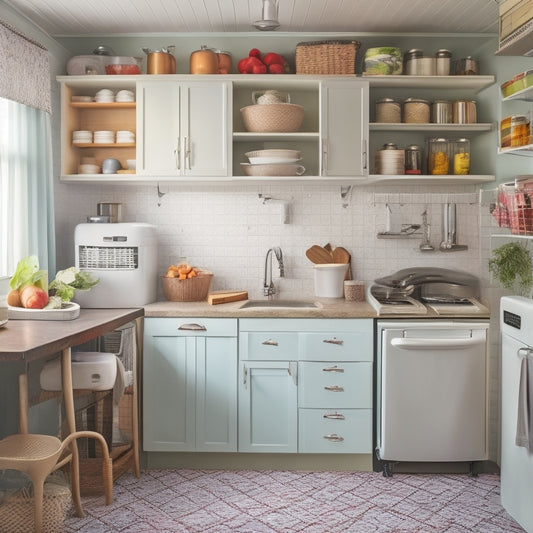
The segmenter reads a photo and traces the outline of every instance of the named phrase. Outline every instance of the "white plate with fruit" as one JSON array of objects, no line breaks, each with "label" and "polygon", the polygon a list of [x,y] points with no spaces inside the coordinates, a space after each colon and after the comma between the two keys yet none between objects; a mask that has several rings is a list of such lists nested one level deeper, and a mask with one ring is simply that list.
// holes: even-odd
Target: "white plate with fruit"
[{"label": "white plate with fruit", "polygon": [[74,267],[57,272],[55,279],[48,283],[48,271],[40,270],[37,256],[33,255],[20,260],[14,274],[9,283],[10,290],[5,298],[8,305],[8,319],[45,320],[71,320],[77,318],[80,313],[80,304],[70,301],[76,290],[88,290],[98,283],[98,279],[93,278],[91,274]]}]

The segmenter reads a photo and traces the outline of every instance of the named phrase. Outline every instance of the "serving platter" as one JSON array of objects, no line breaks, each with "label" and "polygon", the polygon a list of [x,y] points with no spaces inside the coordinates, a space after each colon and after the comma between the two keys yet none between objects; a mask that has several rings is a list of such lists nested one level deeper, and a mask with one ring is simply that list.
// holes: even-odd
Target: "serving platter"
[{"label": "serving platter", "polygon": [[64,302],[62,308],[58,309],[29,309],[18,307],[8,306],[8,319],[39,320],[72,320],[78,317],[80,313],[80,305],[74,302]]}]

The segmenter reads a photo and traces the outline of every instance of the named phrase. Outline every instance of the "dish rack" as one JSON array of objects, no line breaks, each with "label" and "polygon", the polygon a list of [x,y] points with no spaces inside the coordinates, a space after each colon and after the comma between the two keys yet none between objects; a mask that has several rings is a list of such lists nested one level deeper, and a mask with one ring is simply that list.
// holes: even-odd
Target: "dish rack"
[{"label": "dish rack", "polygon": [[139,307],[155,301],[157,292],[157,238],[155,226],[143,223],[88,223],[77,225],[75,231],[75,265],[81,270],[89,272],[101,281],[89,291],[76,291],[74,299],[83,308],[126,308]]},{"label": "dish rack", "polygon": [[523,178],[517,177],[514,182],[502,184],[498,187],[497,194],[497,198],[491,212],[500,227],[510,228],[512,235],[533,235],[533,178]]}]

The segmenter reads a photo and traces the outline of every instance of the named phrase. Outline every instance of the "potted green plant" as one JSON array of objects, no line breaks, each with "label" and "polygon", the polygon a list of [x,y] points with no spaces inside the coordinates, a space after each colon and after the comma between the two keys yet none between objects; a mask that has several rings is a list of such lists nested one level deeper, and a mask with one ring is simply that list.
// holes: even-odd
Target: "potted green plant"
[{"label": "potted green plant", "polygon": [[492,256],[489,260],[489,271],[493,274],[494,278],[500,282],[503,287],[510,290],[514,290],[521,295],[528,295],[533,285],[533,269],[531,256],[528,250],[523,244],[516,242],[510,242],[499,247],[493,250]]}]

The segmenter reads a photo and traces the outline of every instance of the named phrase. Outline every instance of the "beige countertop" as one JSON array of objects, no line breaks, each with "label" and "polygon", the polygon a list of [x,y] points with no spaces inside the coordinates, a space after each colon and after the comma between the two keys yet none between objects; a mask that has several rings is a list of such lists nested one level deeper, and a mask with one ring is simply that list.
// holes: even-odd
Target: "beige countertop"
[{"label": "beige countertop", "polygon": [[343,298],[336,299],[320,298],[306,300],[316,304],[318,308],[289,308],[285,307],[271,308],[241,308],[247,301],[240,301],[215,305],[210,305],[206,301],[196,302],[181,302],[161,301],[145,305],[144,310],[145,317],[204,317],[227,318],[257,318],[261,317],[268,318],[369,318],[392,319],[442,319],[467,318],[472,320],[489,318],[490,314],[474,315],[452,315],[440,316],[430,309],[424,315],[392,314],[379,316],[373,307],[367,301],[359,302],[347,301]]}]

